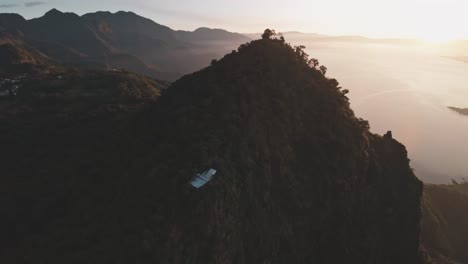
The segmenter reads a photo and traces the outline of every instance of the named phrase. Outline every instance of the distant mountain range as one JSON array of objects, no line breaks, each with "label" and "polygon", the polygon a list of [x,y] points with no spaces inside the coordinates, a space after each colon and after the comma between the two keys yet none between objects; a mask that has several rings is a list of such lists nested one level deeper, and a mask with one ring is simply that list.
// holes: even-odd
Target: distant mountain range
[{"label": "distant mountain range", "polygon": [[[131,12],[101,12],[91,13],[80,16],[73,13],[64,13],[53,8],[43,16],[38,18],[27,20],[18,14],[0,14],[0,74],[10,74],[33,70],[42,71],[56,65],[71,65],[85,68],[104,69],[121,68],[160,79],[175,80],[183,75],[200,69],[208,65],[211,60],[220,58],[240,45],[260,37],[261,33],[247,34],[234,33],[221,29],[199,28],[193,31],[177,31]],[[301,33],[294,30],[282,33],[293,43],[308,40],[319,42],[348,42],[417,45],[423,42],[413,39],[376,39],[358,36],[331,36],[313,33]],[[463,61],[468,51],[467,41],[456,41],[440,47],[448,52],[443,54]]]},{"label": "distant mountain range", "polygon": [[[415,39],[384,38],[371,38],[362,36],[348,35],[339,35],[335,36],[316,33],[307,33],[296,31],[288,31],[284,32],[279,33],[284,36],[289,40],[294,40],[298,39],[302,41],[307,40],[334,42],[353,42],[370,43],[403,44],[410,45],[421,44],[422,41]],[[248,33],[244,35],[250,38],[255,39],[260,37],[262,33]]]},{"label": "distant mountain range", "polygon": [[[251,39],[243,35],[219,29],[200,28],[194,31],[176,31],[130,12],[99,12],[87,14],[82,16],[72,13],[64,13],[53,8],[42,17],[28,20],[17,14],[0,14],[0,52],[5,57],[14,57],[22,53],[20,61],[24,62],[24,58],[35,58],[31,63],[40,64],[48,60],[59,63],[98,68],[124,68],[128,70],[164,79],[174,79],[208,65],[211,60],[218,58]],[[19,60],[13,60],[13,64],[17,64]]]}]

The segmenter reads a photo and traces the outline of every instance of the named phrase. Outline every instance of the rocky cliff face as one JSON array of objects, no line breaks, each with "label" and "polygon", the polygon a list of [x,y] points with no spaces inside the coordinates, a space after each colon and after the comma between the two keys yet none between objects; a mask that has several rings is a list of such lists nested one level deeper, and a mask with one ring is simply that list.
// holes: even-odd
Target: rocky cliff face
[{"label": "rocky cliff face", "polygon": [[[308,65],[307,56],[300,48],[293,49],[282,40],[265,38],[243,46],[211,66],[176,81],[149,110],[139,113],[135,121],[122,123],[118,131],[132,131],[131,136],[120,136],[111,151],[98,147],[104,162],[80,162],[79,170],[60,174],[61,185],[53,188],[42,182],[38,195],[49,189],[48,200],[36,200],[31,195],[23,194],[17,185],[6,182],[18,189],[7,192],[12,197],[21,197],[22,201],[47,210],[41,221],[34,224],[30,212],[11,207],[9,213],[22,218],[22,231],[8,233],[15,238],[15,245],[1,253],[8,261],[23,257],[22,252],[28,252],[26,258],[32,262],[39,260],[49,263],[104,263],[357,263],[418,263],[419,228],[421,184],[410,169],[405,147],[392,138],[390,133],[382,137],[371,133],[366,121],[356,118],[349,106],[348,99],[336,80],[325,77],[322,71]],[[195,174],[212,167],[218,171],[214,179],[201,189],[194,189],[187,183]],[[45,174],[38,174],[22,184],[33,183]],[[50,166],[46,163],[37,165],[42,172]],[[112,131],[112,126],[103,126],[101,131]],[[64,156],[74,151],[65,149]]]}]

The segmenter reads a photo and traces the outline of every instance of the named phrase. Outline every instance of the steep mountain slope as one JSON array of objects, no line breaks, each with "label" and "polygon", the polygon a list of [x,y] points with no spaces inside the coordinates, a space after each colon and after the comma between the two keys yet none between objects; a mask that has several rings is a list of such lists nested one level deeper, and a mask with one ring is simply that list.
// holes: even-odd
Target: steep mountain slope
[{"label": "steep mountain slope", "polygon": [[468,255],[466,249],[468,242],[468,183],[463,184],[447,185],[425,185],[422,203],[422,213],[421,242],[428,256],[429,263],[468,263]]},{"label": "steep mountain slope", "polygon": [[[105,12],[92,13],[79,16],[73,13],[64,13],[53,8],[42,17],[28,20],[14,14],[0,14],[0,29],[15,32],[23,32],[26,43],[58,62],[75,64],[98,68],[116,68],[120,67],[140,73],[167,79],[174,79],[185,73],[199,69],[207,65],[213,58],[217,58],[248,40],[245,36],[220,30],[205,29],[192,32],[183,32],[176,31],[130,12],[119,12],[115,13]],[[198,40],[206,40],[208,35],[210,40],[200,44]]]},{"label": "steep mountain slope", "polygon": [[84,15],[83,18],[93,29],[99,36],[103,40],[107,41],[112,47],[125,53],[131,54],[136,56],[146,63],[167,71],[187,73],[208,65],[212,58],[217,58],[240,45],[250,40],[250,39],[242,35],[229,32],[223,30],[203,28],[191,32],[183,31],[175,31],[165,26],[158,24],[151,20],[139,16],[131,12],[118,12],[114,14],[107,12],[99,12]]},{"label": "steep mountain slope", "polygon": [[[69,64],[80,65],[86,68],[124,68],[128,70],[154,76],[159,74],[156,68],[143,62],[140,58],[116,47],[100,36],[94,27],[87,22],[87,20],[73,13],[63,13],[53,8],[42,17],[26,21],[23,26],[17,29],[24,33],[24,40],[34,47],[55,60],[62,63]],[[130,36],[125,41],[135,41]]]},{"label": "steep mountain slope", "polygon": [[[293,49],[282,40],[264,38],[243,46],[211,66],[180,79],[168,88],[150,109],[139,111],[119,122],[105,121],[114,119],[102,118],[92,122],[75,122],[79,129],[67,124],[57,132],[52,128],[40,135],[49,135],[54,143],[45,146],[33,147],[35,141],[21,142],[34,128],[10,130],[22,132],[8,149],[21,151],[14,155],[2,153],[8,165],[2,178],[2,202],[6,217],[1,220],[3,247],[0,257],[4,262],[15,263],[20,259],[26,262],[69,263],[366,263],[418,263],[419,227],[421,185],[410,168],[405,147],[392,138],[390,133],[382,137],[369,132],[367,122],[355,117],[349,105],[345,90],[341,90],[336,80],[325,77],[322,72],[307,65],[307,55],[299,48]],[[218,171],[213,181],[197,191],[187,183],[197,173],[212,167]],[[87,127],[100,132],[86,132]]]},{"label": "steep mountain slope", "polygon": [[[389,135],[382,137],[368,133],[365,122],[354,117],[344,94],[337,86],[336,80],[326,78],[317,70],[309,67],[301,50],[294,50],[280,40],[259,40],[241,48],[208,68],[178,80],[162,97],[157,107],[159,150],[149,161],[157,161],[148,179],[155,182],[147,190],[148,200],[159,201],[150,203],[159,217],[147,223],[156,240],[147,242],[159,250],[150,253],[163,263],[181,263],[188,259],[195,263],[417,263],[420,183],[409,168],[405,148]],[[210,167],[217,169],[218,173],[213,183],[201,191],[190,190],[186,183],[193,174]]]},{"label": "steep mountain slope", "polygon": [[[165,26],[156,23],[149,19],[141,17],[134,13],[121,11],[114,14],[109,12],[99,12],[86,14],[82,17],[98,34],[102,34],[101,36],[112,43],[113,46],[120,47],[120,49],[129,51],[129,53],[135,53],[144,52],[141,50],[137,50],[135,45],[155,45],[159,48],[163,48],[164,46],[179,45],[183,48],[184,44],[178,42],[173,30]],[[135,41],[133,44],[131,40]]]},{"label": "steep mountain slope", "polygon": [[56,43],[78,52],[84,56],[97,56],[108,51],[110,47],[106,45],[106,43],[97,38],[95,34],[81,18],[81,17],[73,13],[63,13],[53,8],[42,17],[28,21],[22,29],[21,29],[28,38],[44,41],[45,42]]},{"label": "steep mountain slope", "polygon": [[4,31],[0,31],[0,77],[9,76],[24,73],[44,72],[50,70],[56,66],[46,55],[33,48],[23,41],[21,33],[12,33]]}]

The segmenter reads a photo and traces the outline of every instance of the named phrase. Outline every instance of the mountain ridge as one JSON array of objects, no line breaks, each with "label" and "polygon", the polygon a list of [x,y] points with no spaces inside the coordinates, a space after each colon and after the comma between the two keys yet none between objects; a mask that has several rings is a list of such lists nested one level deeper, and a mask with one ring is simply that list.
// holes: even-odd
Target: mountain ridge
[{"label": "mountain ridge", "polygon": [[[405,147],[391,138],[391,132],[383,137],[369,133],[365,121],[355,118],[344,93],[334,79],[326,78],[320,70],[310,67],[301,48],[294,49],[278,39],[262,39],[242,46],[211,66],[180,79],[164,92],[154,111],[158,150],[149,155],[147,162],[154,160],[168,160],[160,166],[153,164],[154,168],[148,177],[155,177],[161,187],[153,193],[146,191],[148,196],[159,201],[158,209],[165,218],[153,224],[160,227],[157,244],[168,245],[153,255],[154,259],[179,263],[188,258],[197,263],[260,263],[264,262],[293,263],[417,263],[420,182],[416,179],[409,166]],[[216,177],[203,191],[190,191],[186,185],[192,174],[208,168],[217,169]]]},{"label": "mountain ridge", "polygon": [[[93,65],[97,68],[109,68],[122,67],[129,70],[161,78],[174,79],[184,74],[201,68],[209,64],[209,62],[250,39],[242,35],[211,29],[203,30],[203,35],[198,32],[186,32],[176,31],[134,13],[121,11],[113,13],[107,12],[98,12],[85,14],[81,16],[74,13],[65,13],[53,8],[43,16],[27,20],[18,15],[0,14],[0,28],[12,32],[21,32],[23,41],[59,63],[89,66]],[[118,54],[121,60],[124,53],[128,59],[128,62],[120,60],[118,64],[113,64],[111,57]],[[202,46],[200,41],[204,41]]]}]

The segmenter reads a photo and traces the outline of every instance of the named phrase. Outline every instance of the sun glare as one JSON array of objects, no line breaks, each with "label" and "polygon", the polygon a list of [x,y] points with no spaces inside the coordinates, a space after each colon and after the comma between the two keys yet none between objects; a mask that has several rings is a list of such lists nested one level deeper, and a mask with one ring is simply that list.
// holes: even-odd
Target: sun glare
[{"label": "sun glare", "polygon": [[426,30],[420,30],[417,38],[418,38],[424,41],[435,43],[443,43],[463,38],[463,36],[461,36],[455,32],[453,30],[450,26],[446,26],[445,29],[438,27],[430,27]]},{"label": "sun glare", "polygon": [[434,35],[429,35],[420,37],[420,39],[426,42],[434,43],[439,44],[445,43],[456,39],[454,38],[449,36],[433,34]]}]

